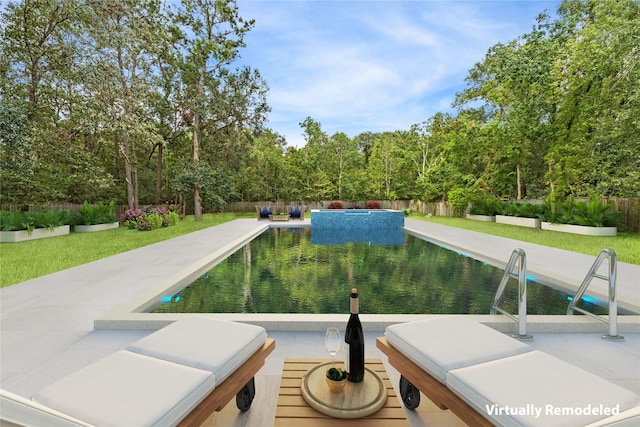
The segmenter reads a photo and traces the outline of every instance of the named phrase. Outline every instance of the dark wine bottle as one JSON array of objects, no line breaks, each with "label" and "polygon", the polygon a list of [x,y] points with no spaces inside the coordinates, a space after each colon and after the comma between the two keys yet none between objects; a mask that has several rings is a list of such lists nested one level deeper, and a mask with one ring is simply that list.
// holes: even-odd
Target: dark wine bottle
[{"label": "dark wine bottle", "polygon": [[365,354],[364,347],[364,339],[362,326],[358,314],[358,293],[356,288],[352,288],[350,298],[350,316],[345,333],[345,342],[346,344],[344,353],[345,361],[345,365],[347,373],[347,379],[352,382],[361,382],[364,377],[364,358]]}]

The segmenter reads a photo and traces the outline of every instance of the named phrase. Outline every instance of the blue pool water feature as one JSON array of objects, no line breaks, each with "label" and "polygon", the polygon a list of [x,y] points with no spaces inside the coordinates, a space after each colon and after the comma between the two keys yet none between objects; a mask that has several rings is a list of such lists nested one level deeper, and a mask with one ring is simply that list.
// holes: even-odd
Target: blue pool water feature
[{"label": "blue pool water feature", "polygon": [[324,245],[341,245],[347,243],[367,243],[375,245],[404,245],[404,233],[401,229],[404,225],[404,215],[403,211],[380,209],[349,209],[345,210],[323,209],[311,211],[311,238],[313,244]]},{"label": "blue pool water feature", "polygon": [[395,230],[404,226],[404,214],[402,211],[383,209],[343,209],[339,210],[335,209],[320,209],[311,211],[311,222],[312,228],[323,229],[347,230],[362,229],[380,229]]}]

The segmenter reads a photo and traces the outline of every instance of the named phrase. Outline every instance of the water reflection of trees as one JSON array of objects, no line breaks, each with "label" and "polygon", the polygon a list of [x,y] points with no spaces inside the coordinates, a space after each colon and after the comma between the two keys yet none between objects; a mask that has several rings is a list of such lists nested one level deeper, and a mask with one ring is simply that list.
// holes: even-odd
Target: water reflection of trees
[{"label": "water reflection of trees", "polygon": [[[364,243],[354,243],[338,246],[311,245],[309,229],[300,229],[295,232],[282,229],[273,229],[234,254],[183,290],[180,300],[158,307],[157,312],[248,312],[271,313],[348,313],[348,294],[351,287],[358,287],[360,295],[360,309],[362,313],[400,314],[423,313],[455,313],[488,314],[495,290],[502,276],[502,271],[475,260],[408,235],[403,246],[377,246]],[[530,314],[565,314],[567,302],[559,293],[549,288],[529,285],[528,294]],[[517,311],[517,285],[510,282],[501,307],[513,312]]]}]

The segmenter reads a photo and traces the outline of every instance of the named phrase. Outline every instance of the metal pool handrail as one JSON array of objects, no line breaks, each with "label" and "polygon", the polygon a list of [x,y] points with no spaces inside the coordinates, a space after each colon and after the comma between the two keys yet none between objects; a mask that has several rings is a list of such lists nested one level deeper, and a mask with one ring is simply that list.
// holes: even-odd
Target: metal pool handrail
[{"label": "metal pool handrail", "polygon": [[[609,334],[602,335],[602,339],[615,341],[624,340],[623,336],[617,334],[617,295],[616,291],[617,269],[617,259],[615,251],[611,249],[603,249],[598,256],[570,303],[567,310],[567,315],[572,315],[577,311],[609,324]],[[608,281],[608,320],[576,306],[582,297],[593,278],[596,278]],[[608,275],[604,276],[596,273],[598,270],[605,258],[609,258]]]},{"label": "metal pool handrail", "polygon": [[[526,275],[526,254],[523,249],[517,248],[512,253],[506,267],[501,281],[498,287],[492,303],[490,313],[495,315],[497,311],[509,317],[518,323],[518,334],[511,335],[515,338],[522,340],[529,340],[533,339],[532,335],[527,334],[527,305],[526,290],[527,286]],[[517,317],[499,307],[500,302],[505,290],[509,277],[512,277],[518,280],[518,315]],[[514,267],[518,262],[518,272],[514,274]]]}]

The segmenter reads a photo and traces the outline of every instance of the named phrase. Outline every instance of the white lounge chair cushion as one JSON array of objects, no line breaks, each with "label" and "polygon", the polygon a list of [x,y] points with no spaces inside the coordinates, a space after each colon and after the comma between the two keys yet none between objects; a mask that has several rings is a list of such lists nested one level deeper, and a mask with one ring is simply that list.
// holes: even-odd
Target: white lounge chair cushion
[{"label": "white lounge chair cushion", "polygon": [[[447,386],[488,419],[498,425],[511,426],[560,426],[564,427],[581,426],[611,416],[612,413],[576,414],[586,408],[594,408],[602,413],[605,407],[610,411],[617,407],[620,413],[638,404],[638,396],[632,392],[588,372],[540,351],[533,351],[527,353],[450,371],[446,376]],[[524,412],[515,414],[498,413],[490,414],[490,409],[503,409],[508,408]],[[557,414],[552,411],[564,409],[576,412],[575,414]],[[538,415],[536,409],[541,411]]]},{"label": "white lounge chair cushion", "polygon": [[266,331],[263,327],[222,320],[195,316],[181,319],[138,341],[128,346],[127,350],[157,358],[213,372],[216,379],[216,385],[221,383],[259,349],[263,346],[266,338]]},{"label": "white lounge chair cushion", "polygon": [[400,351],[408,358],[441,382],[445,383],[446,373],[451,370],[531,351],[533,348],[489,327],[465,317],[454,317],[449,316],[438,318],[392,325],[386,328],[385,334],[389,343]]},{"label": "white lounge chair cushion", "polygon": [[33,396],[34,401],[71,416],[100,427],[147,426],[168,426],[175,425],[197,406],[215,387],[215,378],[211,372],[152,358],[127,351],[121,350],[102,359],[46,387]]},{"label": "white lounge chair cushion", "polygon": [[10,425],[13,426],[23,426],[70,427],[93,427],[92,425],[52,409],[23,397],[2,389],[0,389],[0,426]]},{"label": "white lounge chair cushion", "polygon": [[618,413],[620,414],[613,415],[604,419],[603,419],[584,427],[635,427],[640,426],[640,406],[636,406],[626,411]]}]

